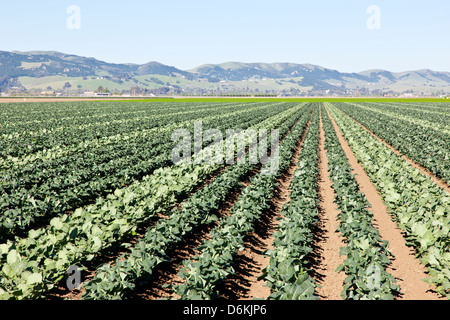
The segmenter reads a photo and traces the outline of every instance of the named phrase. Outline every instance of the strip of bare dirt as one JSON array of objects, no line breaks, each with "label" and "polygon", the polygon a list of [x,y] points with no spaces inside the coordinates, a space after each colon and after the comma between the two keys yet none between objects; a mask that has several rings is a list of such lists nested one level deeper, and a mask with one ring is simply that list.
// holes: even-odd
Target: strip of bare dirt
[{"label": "strip of bare dirt", "polygon": [[318,185],[320,201],[319,210],[319,220],[315,234],[314,243],[314,257],[313,268],[314,272],[313,276],[320,286],[317,289],[317,293],[320,299],[327,300],[342,300],[341,295],[343,288],[343,284],[346,276],[343,272],[337,273],[336,268],[343,263],[344,259],[339,253],[341,247],[346,247],[343,238],[338,231],[339,223],[338,217],[339,211],[336,204],[334,202],[335,196],[331,180],[330,180],[327,154],[325,148],[325,135],[321,117],[320,121],[319,144],[319,174]]},{"label": "strip of bare dirt", "polygon": [[270,294],[270,288],[266,287],[264,279],[258,280],[264,268],[268,267],[271,258],[265,255],[265,251],[273,248],[274,234],[279,223],[278,218],[282,217],[281,212],[284,205],[290,201],[290,186],[296,170],[299,156],[302,149],[303,142],[310,124],[309,119],[305,130],[298,142],[293,154],[290,166],[285,172],[283,172],[277,182],[278,185],[274,191],[274,195],[270,203],[270,209],[264,212],[261,217],[254,225],[254,232],[250,233],[245,239],[244,245],[245,249],[239,253],[233,266],[235,270],[235,274],[224,281],[224,283],[220,289],[222,299],[235,300],[267,299]]},{"label": "strip of bare dirt", "polygon": [[332,122],[342,147],[345,152],[350,164],[353,168],[353,172],[362,192],[366,195],[367,199],[372,206],[371,210],[374,218],[374,226],[378,228],[381,239],[389,241],[389,250],[395,256],[388,271],[396,278],[401,290],[402,294],[398,299],[411,300],[428,300],[440,298],[437,293],[433,292],[433,287],[421,279],[427,278],[426,269],[415,257],[414,250],[406,245],[403,233],[392,219],[387,208],[384,203],[381,196],[356,158],[333,118],[330,116]]},{"label": "strip of bare dirt", "polygon": [[437,185],[445,190],[450,194],[450,185],[446,182],[434,175],[434,174],[424,167],[396,149],[381,138],[379,137],[366,127],[354,119],[344,112],[343,113],[345,114],[357,124],[379,141],[381,142],[398,156],[400,156],[403,160],[407,161],[410,165],[417,169],[423,174],[431,178],[433,182],[437,184]]}]

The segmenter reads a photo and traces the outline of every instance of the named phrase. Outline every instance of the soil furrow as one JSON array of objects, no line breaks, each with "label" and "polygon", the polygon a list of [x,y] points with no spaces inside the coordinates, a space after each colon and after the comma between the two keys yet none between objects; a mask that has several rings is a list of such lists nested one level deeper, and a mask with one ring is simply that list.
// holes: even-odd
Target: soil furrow
[{"label": "soil furrow", "polygon": [[[149,278],[149,280],[144,279],[136,285],[136,289],[129,298],[134,299],[148,300],[163,299],[179,299],[178,295],[172,291],[171,287],[176,284],[181,284],[182,280],[178,275],[183,261],[191,258],[199,253],[197,249],[201,243],[209,239],[211,230],[219,225],[219,220],[210,224],[199,226],[185,239],[181,242],[177,248],[168,254],[171,261],[160,265]],[[241,182],[241,187],[232,191],[226,201],[218,211],[212,213],[220,219],[228,215],[232,207],[237,200],[242,190],[250,184],[250,179],[260,171],[261,165],[259,164],[256,169],[250,172]],[[293,127],[300,121],[300,116],[290,127],[280,140],[281,141],[290,133]],[[248,153],[250,147],[247,148],[245,153]],[[273,152],[270,149],[268,156]],[[239,161],[236,157],[235,162]],[[207,182],[211,183],[213,179]]]},{"label": "soil furrow", "polygon": [[[167,218],[167,215],[163,214],[159,214],[146,223],[139,226],[136,232],[136,235],[122,240],[104,251],[98,257],[86,264],[86,270],[83,270],[82,284],[87,281],[93,278],[96,274],[95,270],[103,264],[108,263],[114,265],[115,262],[122,254],[129,253],[129,249],[124,248],[121,244],[125,242],[132,245],[136,244],[138,240],[144,236],[147,229],[156,226],[159,219]],[[51,290],[45,295],[45,299],[54,300],[68,299],[75,300],[80,300],[84,292],[84,288],[82,286],[80,289],[70,290],[66,287],[65,281],[61,281]],[[203,181],[194,187],[190,194],[194,194],[213,182],[215,178],[230,167],[230,165],[226,165],[223,167],[219,168],[212,173]],[[167,214],[174,208],[179,208],[182,204],[180,203],[190,196],[186,193],[180,200],[167,210]],[[247,177],[242,182],[243,186],[249,185],[249,178],[256,174],[257,170],[249,173]],[[281,138],[281,141],[287,136],[292,129],[298,122],[300,118],[300,116]],[[204,228],[208,229],[208,226],[200,226],[199,228],[195,229],[199,234],[204,233]],[[244,154],[247,154],[253,145],[246,147]],[[225,203],[223,210],[227,211]],[[235,164],[238,160],[237,157],[234,160]],[[215,212],[220,216],[221,212]],[[189,243],[190,239],[187,239],[187,243]],[[184,255],[181,252],[177,254]],[[267,154],[270,155],[271,151]],[[135,295],[141,294],[140,292]]]},{"label": "soil furrow", "polygon": [[270,203],[270,209],[263,213],[262,217],[255,224],[255,231],[246,236],[244,247],[246,248],[238,254],[234,264],[235,274],[225,281],[220,290],[222,299],[240,300],[267,299],[270,294],[270,289],[266,287],[264,279],[258,280],[258,278],[261,274],[263,269],[269,265],[270,257],[265,255],[265,251],[273,248],[274,234],[279,222],[278,218],[282,218],[281,212],[284,205],[290,201],[290,186],[296,170],[299,156],[307,132],[311,121],[311,118],[307,124],[304,132],[298,141],[292,156],[290,167],[284,172],[278,180],[278,185],[274,191],[274,196]]},{"label": "soil furrow", "polygon": [[[182,283],[182,279],[178,275],[184,260],[189,259],[199,253],[197,249],[200,244],[210,238],[210,231],[218,226],[217,221],[210,224],[200,226],[194,229],[191,235],[183,240],[177,248],[171,252],[166,253],[171,260],[162,264],[155,269],[149,280],[143,279],[139,282],[131,296],[128,298],[136,300],[176,299],[180,298],[171,288],[173,285]],[[220,219],[228,215],[232,207],[237,200],[242,190],[256,172],[254,170],[242,183],[242,187],[232,192],[227,200],[218,211],[213,213]]]},{"label": "soil furrow", "polygon": [[397,298],[408,300],[422,300],[439,299],[439,297],[433,290],[432,286],[421,280],[427,278],[426,269],[415,257],[414,250],[410,247],[406,246],[404,236],[402,231],[392,219],[387,208],[378,191],[356,158],[333,118],[329,115],[342,147],[345,152],[361,190],[365,195],[372,207],[370,210],[373,214],[374,220],[374,226],[379,230],[380,236],[383,240],[389,241],[389,250],[394,256],[388,271],[396,278],[401,288],[402,295]]},{"label": "soil furrow", "polygon": [[343,284],[346,276],[343,272],[337,273],[336,268],[343,263],[344,259],[339,253],[341,247],[346,247],[343,238],[338,231],[339,223],[338,216],[340,211],[334,202],[335,196],[332,183],[329,175],[329,171],[327,153],[325,147],[325,135],[323,127],[322,115],[320,119],[319,146],[320,151],[319,158],[319,174],[318,185],[320,201],[319,210],[319,221],[315,235],[314,244],[314,254],[315,258],[314,265],[314,278],[320,286],[317,289],[317,293],[320,299],[325,300],[342,300],[341,295],[343,288]]}]

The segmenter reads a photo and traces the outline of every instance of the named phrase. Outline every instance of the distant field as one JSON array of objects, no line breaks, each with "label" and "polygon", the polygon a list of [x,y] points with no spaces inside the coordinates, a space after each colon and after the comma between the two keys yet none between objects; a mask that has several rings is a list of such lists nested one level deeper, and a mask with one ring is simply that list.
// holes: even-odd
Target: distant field
[{"label": "distant field", "polygon": [[[322,103],[327,102],[331,103],[336,102],[371,102],[394,103],[441,103],[450,105],[450,99],[428,98],[407,99],[389,98],[263,98],[265,97],[258,98],[248,97],[250,98],[235,97],[196,97],[188,98],[182,97],[180,98],[175,98],[170,101],[185,102],[238,102],[242,103],[259,102],[295,102]],[[160,99],[161,98],[147,99],[144,98],[140,99],[136,99],[120,100],[123,101],[158,102],[168,101],[166,98]]]},{"label": "distant field", "polygon": [[[250,98],[230,97],[210,98],[195,97],[191,98],[177,98],[173,101],[188,102],[228,102],[232,101],[237,102],[260,102],[264,101],[271,102],[317,102],[391,102],[400,103],[404,102],[429,103],[450,103],[450,99],[430,98],[419,98],[415,99],[405,98],[349,98],[303,98],[256,98],[252,97]],[[159,99],[141,99],[136,101],[148,102],[152,101],[156,101]]]},{"label": "distant field", "polygon": [[239,102],[243,103],[258,102],[331,102],[372,102],[395,103],[445,103],[450,104],[450,99],[430,98],[349,98],[345,97],[339,98],[323,98],[319,97],[315,98],[300,98],[296,97],[292,98],[269,98],[263,97],[259,98],[255,97],[174,97],[158,97],[154,98],[140,97],[135,97],[123,98],[118,96],[116,97],[86,98],[84,97],[0,97],[0,103],[21,102],[34,102],[41,102],[88,101],[101,101],[108,100],[120,102],[165,102],[169,101],[180,102],[225,102]]}]

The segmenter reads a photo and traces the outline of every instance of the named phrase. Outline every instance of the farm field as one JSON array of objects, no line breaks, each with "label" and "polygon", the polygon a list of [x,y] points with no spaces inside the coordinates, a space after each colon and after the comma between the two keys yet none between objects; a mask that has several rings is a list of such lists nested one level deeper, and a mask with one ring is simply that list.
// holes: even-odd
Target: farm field
[{"label": "farm field", "polygon": [[[157,101],[73,101],[0,104],[0,300],[154,300],[158,299],[181,300],[437,300],[450,298],[450,105],[446,102],[362,100],[309,101],[256,99],[180,100]],[[217,130],[227,142],[244,141],[249,145],[244,152],[215,148],[214,153],[230,161],[204,162],[214,146],[206,136],[198,143],[183,140],[183,150],[189,150],[195,161],[174,164],[173,152],[180,144],[173,133],[181,130],[195,139],[200,120],[203,132]],[[278,145],[267,143],[266,162],[247,162],[252,145],[259,143],[246,134],[247,130],[272,132],[277,129]],[[75,267],[81,276],[79,283],[67,272]]]}]

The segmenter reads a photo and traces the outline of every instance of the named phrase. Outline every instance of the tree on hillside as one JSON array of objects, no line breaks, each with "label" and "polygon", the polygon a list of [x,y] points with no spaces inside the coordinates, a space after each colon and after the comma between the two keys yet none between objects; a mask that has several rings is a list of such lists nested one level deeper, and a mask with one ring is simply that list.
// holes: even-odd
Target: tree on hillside
[{"label": "tree on hillside", "polygon": [[73,86],[68,82],[67,81],[64,85],[63,89],[67,94],[69,91],[69,89]]}]

